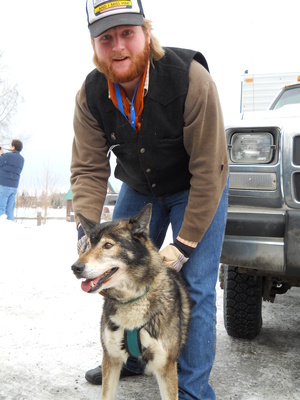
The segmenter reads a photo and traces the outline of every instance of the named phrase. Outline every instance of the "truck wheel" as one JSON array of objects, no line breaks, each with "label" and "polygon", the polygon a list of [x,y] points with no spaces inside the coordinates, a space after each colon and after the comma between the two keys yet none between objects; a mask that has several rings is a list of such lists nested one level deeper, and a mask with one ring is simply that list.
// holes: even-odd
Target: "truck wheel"
[{"label": "truck wheel", "polygon": [[224,287],[223,304],[224,324],[228,335],[236,338],[253,339],[258,335],[262,326],[262,277],[250,275],[238,272],[238,268],[233,266],[224,265]]}]

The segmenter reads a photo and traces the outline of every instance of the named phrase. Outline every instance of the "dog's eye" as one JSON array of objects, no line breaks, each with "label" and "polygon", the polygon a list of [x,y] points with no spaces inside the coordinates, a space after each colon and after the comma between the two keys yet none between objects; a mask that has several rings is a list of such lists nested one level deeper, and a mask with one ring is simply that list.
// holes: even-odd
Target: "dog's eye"
[{"label": "dog's eye", "polygon": [[113,247],[113,244],[108,242],[106,242],[103,246],[103,248],[107,250]]}]

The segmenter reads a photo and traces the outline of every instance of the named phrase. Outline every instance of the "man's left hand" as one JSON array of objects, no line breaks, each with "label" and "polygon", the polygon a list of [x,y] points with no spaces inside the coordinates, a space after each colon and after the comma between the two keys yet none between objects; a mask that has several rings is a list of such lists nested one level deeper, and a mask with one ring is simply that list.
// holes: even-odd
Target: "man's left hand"
[{"label": "man's left hand", "polygon": [[171,244],[161,250],[159,253],[162,259],[166,265],[174,269],[178,272],[180,271],[183,265],[183,264],[187,262],[189,258],[185,257],[179,250],[178,248]]}]

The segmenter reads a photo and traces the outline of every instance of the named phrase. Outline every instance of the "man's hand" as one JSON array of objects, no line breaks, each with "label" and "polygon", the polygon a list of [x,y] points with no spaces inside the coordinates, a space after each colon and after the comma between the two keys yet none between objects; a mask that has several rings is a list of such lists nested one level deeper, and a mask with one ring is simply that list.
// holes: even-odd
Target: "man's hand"
[{"label": "man's hand", "polygon": [[162,258],[162,259],[166,265],[170,267],[175,269],[178,273],[180,271],[183,265],[183,264],[187,262],[189,258],[185,257],[179,250],[175,245],[171,244],[161,250],[159,253]]},{"label": "man's hand", "polygon": [[77,251],[79,255],[86,250],[87,244],[87,239],[83,229],[81,225],[79,225],[78,230],[78,238],[77,247]]}]

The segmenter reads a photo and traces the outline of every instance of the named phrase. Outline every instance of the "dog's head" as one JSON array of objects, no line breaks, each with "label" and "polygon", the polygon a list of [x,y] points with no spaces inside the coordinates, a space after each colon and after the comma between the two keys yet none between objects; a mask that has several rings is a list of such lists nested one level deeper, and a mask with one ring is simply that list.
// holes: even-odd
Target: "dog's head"
[{"label": "dog's head", "polygon": [[87,240],[87,248],[73,265],[72,269],[77,278],[84,279],[81,286],[83,290],[90,293],[110,289],[126,291],[134,290],[138,287],[150,284],[156,272],[151,266],[153,257],[159,257],[157,251],[149,238],[149,226],[151,218],[152,205],[148,203],[139,214],[128,220],[119,220],[107,222],[101,224],[93,222],[78,214],[79,219],[86,234]]}]

